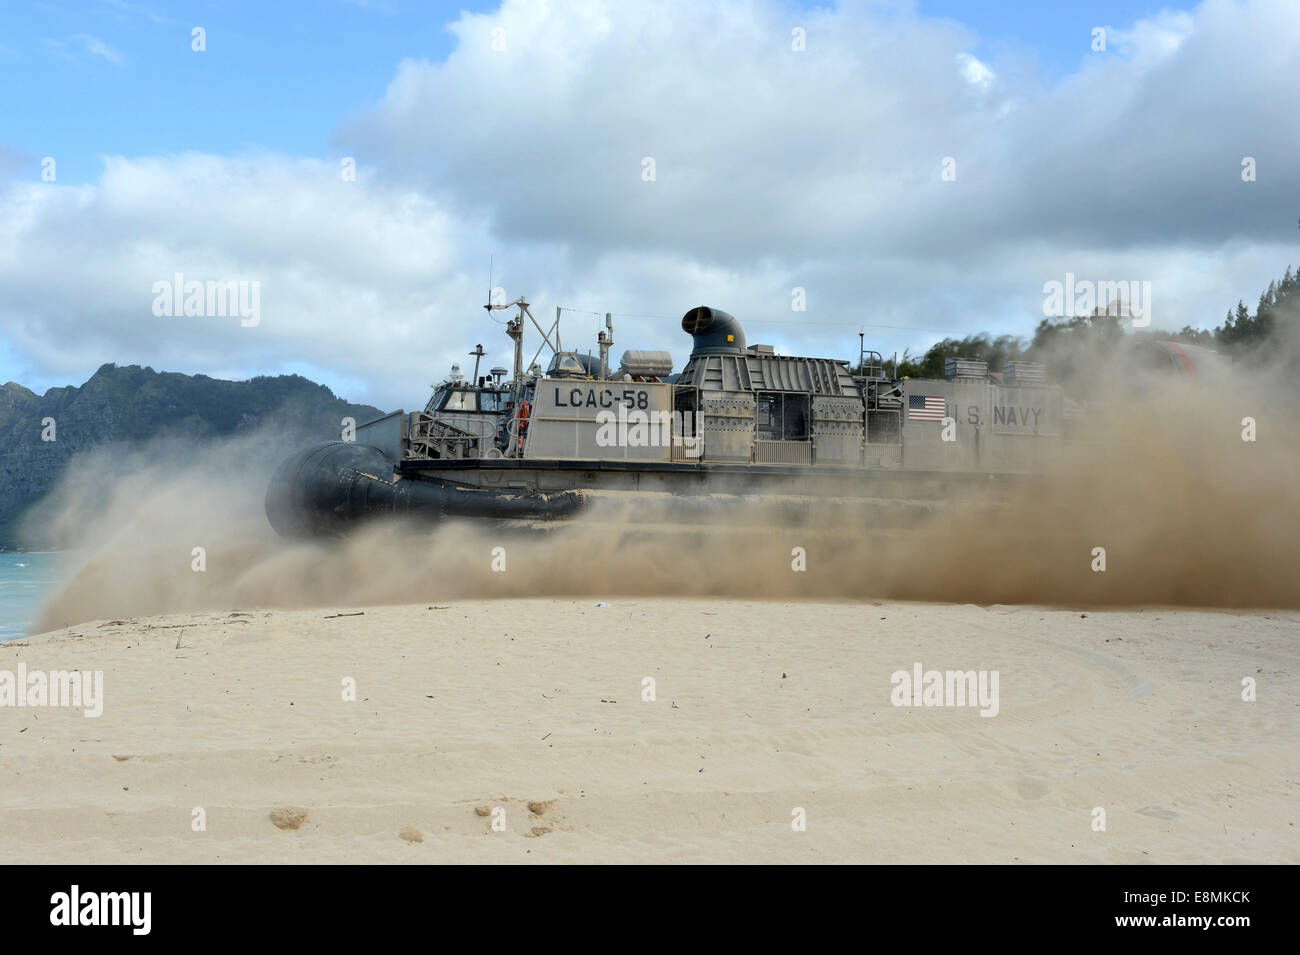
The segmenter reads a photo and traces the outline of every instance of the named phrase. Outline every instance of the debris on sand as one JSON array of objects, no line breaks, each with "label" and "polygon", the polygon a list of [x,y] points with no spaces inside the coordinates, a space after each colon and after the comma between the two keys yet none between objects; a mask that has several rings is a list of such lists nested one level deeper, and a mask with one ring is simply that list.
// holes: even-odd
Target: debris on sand
[{"label": "debris on sand", "polygon": [[270,814],[271,822],[278,828],[284,830],[297,830],[306,820],[309,814],[308,810],[296,807],[281,807],[272,810]]}]

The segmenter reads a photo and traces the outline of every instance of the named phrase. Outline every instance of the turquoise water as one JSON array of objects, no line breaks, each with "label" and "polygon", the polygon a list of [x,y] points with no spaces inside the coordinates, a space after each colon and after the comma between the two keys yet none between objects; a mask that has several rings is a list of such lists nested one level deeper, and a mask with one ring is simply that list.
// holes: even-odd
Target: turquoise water
[{"label": "turquoise water", "polygon": [[57,553],[36,553],[0,552],[0,641],[14,640],[25,635],[34,622],[41,604],[56,586],[61,555]]}]

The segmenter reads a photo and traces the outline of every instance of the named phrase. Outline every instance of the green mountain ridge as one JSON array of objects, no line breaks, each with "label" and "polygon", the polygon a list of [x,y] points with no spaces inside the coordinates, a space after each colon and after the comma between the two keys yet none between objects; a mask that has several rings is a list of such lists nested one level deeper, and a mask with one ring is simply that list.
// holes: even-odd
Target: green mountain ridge
[{"label": "green mountain ridge", "polygon": [[[134,446],[159,438],[201,441],[271,429],[286,446],[337,437],[343,417],[353,417],[359,424],[383,413],[370,405],[354,404],[335,396],[329,388],[298,375],[260,376],[242,382],[109,363],[100,367],[83,385],[51,388],[40,396],[15,381],[0,386],[0,550],[22,547],[18,532],[23,515],[55,485],[68,464],[77,453],[103,447]],[[42,439],[52,418],[54,441]]]}]

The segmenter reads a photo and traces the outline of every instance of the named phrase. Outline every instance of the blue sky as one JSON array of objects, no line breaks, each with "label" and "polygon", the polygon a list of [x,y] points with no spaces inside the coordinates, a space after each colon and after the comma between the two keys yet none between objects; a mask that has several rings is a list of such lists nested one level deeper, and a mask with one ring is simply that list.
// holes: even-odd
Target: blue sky
[{"label": "blue sky", "polygon": [[1163,10],[1191,10],[1195,4],[1181,0],[1154,2],[1148,0],[999,0],[920,0],[916,6],[922,15],[951,18],[978,33],[978,45],[971,51],[984,60],[1014,51],[1034,58],[1045,76],[1057,78],[1076,69],[1089,53],[1086,46],[1080,47],[1078,37],[1089,37],[1094,26],[1125,26]]},{"label": "blue sky", "polygon": [[[453,43],[444,26],[463,9],[487,8],[488,4],[401,3],[365,5],[338,0],[311,2],[152,3],[148,0],[81,0],[27,3],[6,1],[0,22],[1,142],[22,155],[33,170],[42,156],[58,156],[60,179],[72,183],[98,179],[100,154],[159,155],[192,150],[224,155],[255,148],[318,156],[329,154],[330,134],[343,116],[374,104],[381,96],[403,57],[443,59]],[[191,50],[191,30],[197,26],[207,30],[205,53]]]}]

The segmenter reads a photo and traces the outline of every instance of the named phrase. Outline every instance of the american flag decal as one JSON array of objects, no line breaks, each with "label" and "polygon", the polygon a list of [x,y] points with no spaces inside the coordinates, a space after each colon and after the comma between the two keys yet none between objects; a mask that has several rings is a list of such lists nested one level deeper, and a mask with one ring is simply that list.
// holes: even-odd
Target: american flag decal
[{"label": "american flag decal", "polygon": [[908,412],[909,420],[918,421],[932,421],[941,422],[945,416],[946,405],[944,397],[940,396],[916,395],[908,395]]}]

